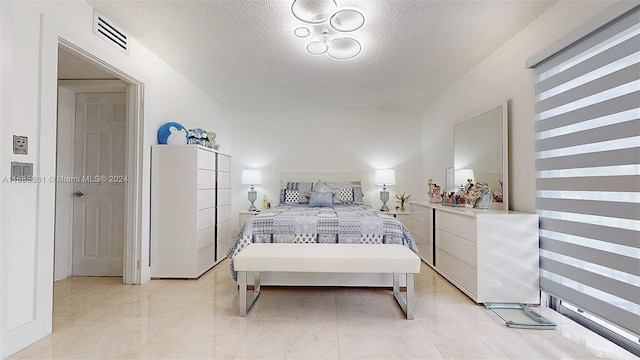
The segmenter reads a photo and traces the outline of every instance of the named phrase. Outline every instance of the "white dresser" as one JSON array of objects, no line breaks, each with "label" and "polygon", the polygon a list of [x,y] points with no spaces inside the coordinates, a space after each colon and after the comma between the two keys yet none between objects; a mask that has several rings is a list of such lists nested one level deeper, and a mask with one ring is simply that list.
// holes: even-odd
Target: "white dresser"
[{"label": "white dresser", "polygon": [[[227,180],[226,197],[226,204],[221,204],[218,200],[218,190],[216,186],[218,177],[217,167],[218,155],[216,151],[196,145],[152,145],[151,163],[151,227],[150,231],[151,241],[151,277],[156,278],[197,278],[212,267],[216,262],[217,240],[216,233],[224,234],[224,223],[225,215],[227,228],[229,223],[229,189]],[[230,236],[228,230],[226,242]],[[227,179],[229,171],[227,166]]]},{"label": "white dresser", "polygon": [[[419,246],[421,255],[426,262],[477,303],[494,302],[505,302],[535,304],[539,304],[539,252],[538,215],[505,211],[447,207],[439,204],[412,201],[412,234]],[[426,216],[417,216],[416,211],[426,213]],[[429,233],[434,241],[428,243]]]}]

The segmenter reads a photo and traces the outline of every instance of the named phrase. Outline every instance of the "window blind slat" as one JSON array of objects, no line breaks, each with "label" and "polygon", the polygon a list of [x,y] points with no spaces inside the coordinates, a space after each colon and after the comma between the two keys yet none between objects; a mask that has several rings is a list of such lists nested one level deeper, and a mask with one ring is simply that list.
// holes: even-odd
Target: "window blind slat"
[{"label": "window blind slat", "polygon": [[538,140],[536,144],[536,150],[539,151],[555,149],[562,147],[566,147],[600,142],[614,140],[627,137],[636,136],[640,136],[640,119],[592,129],[544,139]]},{"label": "window blind slat", "polygon": [[613,202],[586,200],[559,199],[537,198],[537,208],[543,210],[552,210],[556,211],[583,214],[612,217],[624,219],[640,220],[640,206],[636,203]]},{"label": "window blind slat", "polygon": [[632,230],[587,223],[582,223],[558,219],[540,217],[540,227],[546,230],[582,237],[609,242],[609,243],[627,246],[633,248],[640,248],[640,241],[638,241],[638,232]]},{"label": "window blind slat", "polygon": [[577,282],[588,285],[594,288],[605,292],[633,303],[638,303],[639,295],[638,290],[635,286],[581,269],[567,265],[567,264],[543,257],[540,258],[540,267],[545,270],[558,274],[562,274],[566,277]]},{"label": "window blind slat", "polygon": [[627,57],[640,51],[640,35],[636,35],[613,47],[608,51],[597,55],[592,58],[562,72],[554,76],[537,83],[535,86],[535,92],[539,94],[584,75]]},{"label": "window blind slat", "polygon": [[[633,82],[637,78],[636,74],[640,73],[640,64],[636,64],[602,77],[598,78],[592,81],[561,93],[541,101],[536,102],[536,112],[541,113],[584,98],[605,92],[607,90],[619,87],[625,84]],[[625,95],[621,93],[619,96]],[[627,90],[627,93],[632,92]]]},{"label": "window blind slat", "polygon": [[631,148],[627,149],[617,150],[597,152],[585,154],[564,156],[536,160],[536,171],[546,170],[567,169],[621,165],[638,164],[640,159],[640,148]]},{"label": "window blind slat", "polygon": [[638,91],[589,106],[536,122],[536,131],[537,133],[566,126],[620,113],[638,108],[640,96],[640,91]]},{"label": "window blind slat", "polygon": [[[596,264],[633,275],[637,275],[638,268],[640,267],[640,260],[606,251],[598,250],[593,248],[550,239],[545,237],[540,237],[541,245],[546,250]],[[632,293],[636,295],[631,298],[627,298],[627,300],[640,303],[638,288],[635,288],[633,292],[620,292],[625,296],[617,295],[624,298]],[[591,284],[591,286],[602,289],[596,283],[601,280],[613,280],[606,276],[605,278],[598,278],[598,281],[588,281],[584,279],[578,282],[586,284]],[[540,263],[541,267],[547,270],[551,270]],[[576,276],[567,276],[575,280]],[[616,290],[612,290],[611,294],[616,294]],[[551,271],[555,273],[562,273],[564,272]]]},{"label": "window blind slat", "polygon": [[636,176],[603,176],[598,178],[598,181],[593,181],[593,178],[587,177],[544,178],[538,178],[536,181],[536,188],[539,190],[560,190],[583,191],[610,191],[633,192],[640,192],[640,175]]},{"label": "window blind slat", "polygon": [[637,316],[635,314],[620,308],[576,290],[551,280],[543,276],[540,280],[540,285],[547,292],[562,299],[566,299],[570,302],[591,313],[597,314],[601,317],[610,321],[632,332],[636,333],[640,332],[640,327]]}]

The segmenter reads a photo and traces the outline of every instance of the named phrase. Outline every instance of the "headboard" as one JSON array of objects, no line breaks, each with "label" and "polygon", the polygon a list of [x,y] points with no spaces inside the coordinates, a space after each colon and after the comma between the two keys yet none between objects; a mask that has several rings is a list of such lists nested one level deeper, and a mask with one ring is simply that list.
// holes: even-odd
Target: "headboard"
[{"label": "headboard", "polygon": [[319,180],[337,182],[361,180],[363,194],[365,195],[364,200],[365,204],[369,204],[371,202],[367,198],[369,194],[369,173],[365,171],[357,172],[332,172],[328,171],[326,172],[282,172],[280,178],[280,188],[284,188],[287,182],[310,182],[314,183]]}]

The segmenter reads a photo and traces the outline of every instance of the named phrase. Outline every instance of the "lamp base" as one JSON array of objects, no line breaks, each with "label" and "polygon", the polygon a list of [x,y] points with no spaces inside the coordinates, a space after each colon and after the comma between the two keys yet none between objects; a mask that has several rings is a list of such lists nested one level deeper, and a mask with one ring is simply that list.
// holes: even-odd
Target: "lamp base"
[{"label": "lamp base", "polygon": [[257,211],[257,209],[254,204],[254,203],[257,199],[257,193],[254,189],[253,191],[253,185],[251,189],[248,193],[248,200],[249,200],[251,204],[248,210],[249,211]]},{"label": "lamp base", "polygon": [[383,204],[380,210],[381,211],[389,212],[389,209],[387,205],[386,204],[389,199],[389,193],[386,189],[386,185],[384,188],[383,186],[383,191],[380,192],[380,200],[381,200]]}]

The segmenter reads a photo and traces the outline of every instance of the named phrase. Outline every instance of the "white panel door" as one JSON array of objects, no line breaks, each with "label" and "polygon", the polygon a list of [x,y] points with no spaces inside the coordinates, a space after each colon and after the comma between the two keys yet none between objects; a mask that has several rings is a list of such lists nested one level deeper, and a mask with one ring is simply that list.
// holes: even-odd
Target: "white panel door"
[{"label": "white panel door", "polygon": [[126,102],[125,93],[100,93],[88,94],[77,93],[76,98],[76,112],[74,156],[74,190],[73,251],[72,272],[73,276],[123,276],[123,261],[125,228],[124,209],[126,180],[125,176],[126,124]]}]

